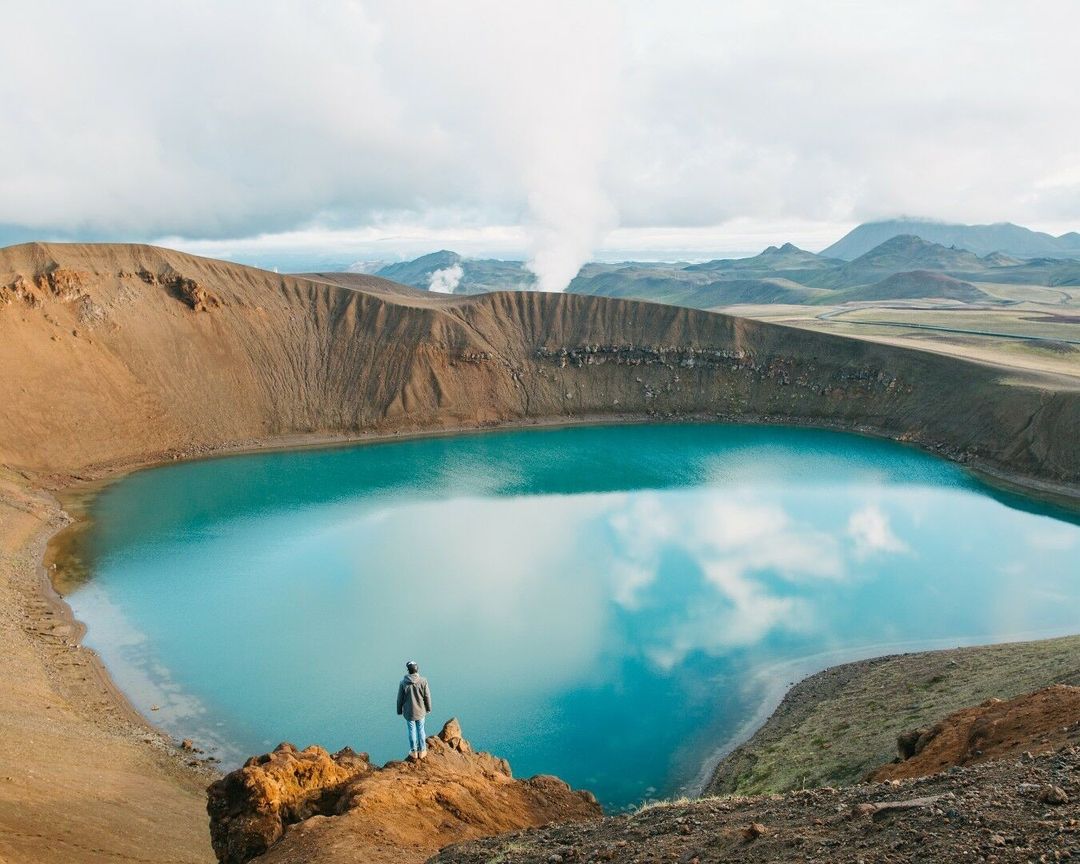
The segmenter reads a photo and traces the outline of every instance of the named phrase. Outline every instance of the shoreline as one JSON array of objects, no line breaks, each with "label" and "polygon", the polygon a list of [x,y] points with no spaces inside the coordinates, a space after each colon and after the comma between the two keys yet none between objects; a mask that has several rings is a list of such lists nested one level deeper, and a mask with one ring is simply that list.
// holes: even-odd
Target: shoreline
[{"label": "shoreline", "polygon": [[[87,850],[96,850],[91,860],[140,860],[146,837],[154,837],[170,861],[205,864],[213,859],[199,812],[204,809],[204,789],[216,773],[131,707],[99,656],[81,643],[85,628],[53,588],[43,555],[54,538],[71,524],[53,493],[31,485],[17,473],[0,468],[0,642],[6,661],[3,681],[6,697],[0,708],[0,758],[6,770],[0,780],[0,856],[6,860],[83,860]],[[116,815],[122,801],[124,816]],[[45,825],[57,826],[42,834]]]},{"label": "shoreline", "polygon": [[[138,710],[118,686],[98,653],[83,643],[87,628],[76,616],[57,585],[71,561],[69,544],[78,544],[71,532],[85,531],[89,524],[88,503],[108,486],[133,473],[183,461],[198,461],[259,453],[346,447],[485,433],[616,425],[671,424],[705,424],[751,426],[779,426],[843,432],[894,441],[958,465],[990,491],[1051,504],[1073,517],[1080,515],[1080,489],[1052,484],[986,466],[964,463],[916,442],[901,440],[870,427],[850,428],[841,425],[795,419],[723,418],[707,415],[663,417],[644,415],[588,415],[396,432],[373,431],[354,434],[308,433],[234,442],[187,452],[173,451],[87,467],[50,487],[31,482],[21,471],[24,482],[47,497],[63,524],[51,528],[37,544],[38,590],[49,608],[73,629],[69,644],[77,650],[112,705],[133,725],[161,739],[178,757],[191,756],[179,748],[171,735]],[[710,752],[692,779],[681,790],[699,796],[718,762],[760,730],[793,685],[770,689],[762,708],[741,726],[732,740]],[[810,657],[784,664],[807,670],[795,682],[832,666],[883,655],[852,652],[823,667],[806,664]],[[210,760],[200,760],[200,767],[186,766],[194,776],[204,779],[218,775]],[[892,644],[893,650],[914,643]]]},{"label": "shoreline", "polygon": [[681,414],[588,414],[553,417],[530,417],[476,424],[451,425],[428,429],[382,430],[337,433],[331,432],[296,433],[240,440],[184,450],[168,450],[83,466],[72,472],[40,472],[41,481],[32,480],[39,472],[17,466],[6,466],[21,476],[33,487],[58,495],[100,484],[102,488],[132,473],[178,462],[200,461],[269,452],[330,448],[535,429],[552,430],[567,428],[657,424],[662,425],[690,425],[701,424],[784,427],[840,432],[891,441],[896,444],[911,447],[954,464],[969,472],[988,487],[1051,504],[1080,515],[1080,484],[1045,480],[980,460],[954,458],[946,445],[925,443],[897,436],[885,429],[866,424],[852,425],[815,418],[744,414],[731,415],[706,412]]},{"label": "shoreline", "polygon": [[678,789],[678,795],[693,798],[706,797],[716,768],[728,756],[751,741],[767,724],[781,705],[800,684],[815,676],[843,666],[886,660],[890,658],[958,649],[1003,646],[1050,641],[1080,634],[1080,626],[1074,631],[1030,631],[1008,634],[1000,640],[989,640],[981,636],[944,637],[922,640],[877,643],[849,650],[838,649],[780,662],[759,671],[759,678],[782,674],[783,683],[766,686],[759,709],[739,727],[730,740],[712,750],[693,778]]},{"label": "shoreline", "polygon": [[73,648],[81,649],[80,656],[85,659],[85,664],[95,676],[99,685],[105,690],[113,704],[131,722],[157,734],[168,737],[166,733],[138,711],[114,681],[106,665],[97,652],[84,645],[83,641],[87,632],[87,625],[76,617],[73,610],[55,586],[46,561],[50,553],[50,549],[59,536],[78,524],[70,518],[55,495],[47,493],[64,523],[45,531],[40,541],[41,553],[38,557],[37,569],[39,580],[39,590],[48,608],[73,630],[68,642]]},{"label": "shoreline", "polygon": [[[56,670],[72,689],[82,689],[84,679],[74,680],[75,671],[89,671],[93,677],[92,687],[100,689],[107,698],[111,707],[118,711],[125,722],[130,724],[139,735],[149,734],[156,737],[178,756],[188,763],[193,757],[176,746],[172,736],[137,709],[113,679],[108,667],[98,653],[83,643],[88,626],[78,619],[62,593],[55,588],[50,566],[46,563],[50,549],[60,536],[80,524],[68,514],[55,494],[46,490],[33,490],[45,496],[51,509],[51,516],[61,522],[56,525],[47,525],[28,544],[36,561],[37,591],[46,611],[39,616],[28,615],[32,627],[40,628],[48,623],[47,618],[50,613],[59,618],[61,623],[70,628],[70,637],[60,637],[60,645],[66,649],[65,657],[74,652],[78,662]],[[204,763],[196,772],[200,777],[207,776],[208,760],[198,760]],[[43,639],[39,637],[37,641],[49,654],[50,645],[41,645]],[[160,752],[161,748],[155,744],[154,750]]]}]

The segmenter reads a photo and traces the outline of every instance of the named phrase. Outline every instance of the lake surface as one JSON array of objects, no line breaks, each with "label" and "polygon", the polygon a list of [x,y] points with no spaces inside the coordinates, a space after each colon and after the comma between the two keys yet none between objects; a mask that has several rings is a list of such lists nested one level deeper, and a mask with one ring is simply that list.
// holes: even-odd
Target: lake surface
[{"label": "lake surface", "polygon": [[86,551],[92,578],[67,598],[121,688],[155,723],[220,755],[227,768],[282,741],[366,750],[378,761],[404,756],[408,740],[393,703],[405,659],[416,659],[431,683],[435,710],[427,731],[456,715],[474,745],[509,758],[517,776],[551,772],[596,792],[610,810],[676,791],[694,778],[709,755],[768,709],[794,677],[839,661],[904,648],[937,647],[1075,632],[1080,618],[1080,526],[1029,503],[989,493],[960,468],[899,444],[838,433],[782,428],[651,425],[512,432],[233,457],[155,468],[123,478],[95,499]]}]

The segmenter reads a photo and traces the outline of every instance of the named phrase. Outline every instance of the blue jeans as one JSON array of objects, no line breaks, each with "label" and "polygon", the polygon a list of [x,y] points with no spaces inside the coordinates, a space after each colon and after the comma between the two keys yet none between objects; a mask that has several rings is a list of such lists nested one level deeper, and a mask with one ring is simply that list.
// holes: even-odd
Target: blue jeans
[{"label": "blue jeans", "polygon": [[421,752],[427,750],[424,717],[417,720],[406,720],[411,752]]}]

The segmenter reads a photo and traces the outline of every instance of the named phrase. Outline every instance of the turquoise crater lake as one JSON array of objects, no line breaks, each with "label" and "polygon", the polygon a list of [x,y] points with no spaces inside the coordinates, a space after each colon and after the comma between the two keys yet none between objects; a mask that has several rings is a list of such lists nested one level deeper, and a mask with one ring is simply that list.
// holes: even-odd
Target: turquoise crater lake
[{"label": "turquoise crater lake", "polygon": [[405,659],[415,658],[432,683],[434,707],[428,734],[455,714],[475,746],[509,758],[516,774],[553,773],[594,791],[610,810],[678,791],[695,780],[709,756],[762,715],[795,677],[845,659],[885,652],[1076,632],[1080,614],[1080,526],[1034,504],[991,493],[957,466],[892,442],[814,430],[694,425],[650,425],[511,432],[239,456],[161,467],[134,474],[106,488],[93,502],[86,551],[91,578],[67,598],[118,684],[137,707],[170,732],[218,754],[228,767],[283,740],[368,750],[377,761],[400,757],[408,750],[404,725],[394,714],[394,696]]}]

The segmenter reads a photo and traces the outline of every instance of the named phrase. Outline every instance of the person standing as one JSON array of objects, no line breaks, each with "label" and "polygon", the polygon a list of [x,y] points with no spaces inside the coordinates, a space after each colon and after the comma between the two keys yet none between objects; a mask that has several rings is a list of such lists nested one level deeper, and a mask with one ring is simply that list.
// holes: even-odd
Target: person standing
[{"label": "person standing", "polygon": [[397,714],[405,717],[407,725],[411,759],[426,759],[427,751],[425,728],[425,718],[431,711],[431,702],[429,685],[426,679],[419,674],[418,664],[409,660],[406,664],[407,673],[399,685],[397,699]]}]

